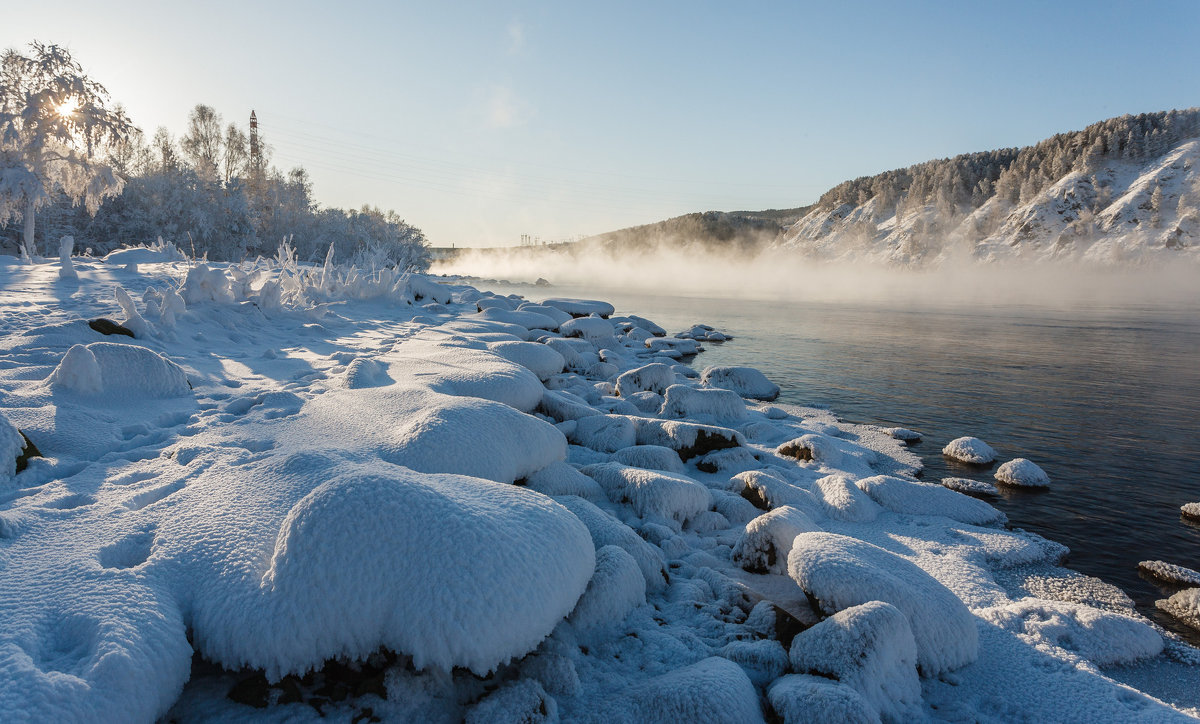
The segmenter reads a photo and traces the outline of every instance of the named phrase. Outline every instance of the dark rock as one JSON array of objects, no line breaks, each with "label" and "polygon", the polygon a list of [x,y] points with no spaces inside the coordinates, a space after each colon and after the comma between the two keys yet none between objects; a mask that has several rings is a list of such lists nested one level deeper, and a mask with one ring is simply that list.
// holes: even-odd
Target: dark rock
[{"label": "dark rock", "polygon": [[243,679],[233,686],[227,694],[227,698],[238,703],[256,708],[267,708],[270,688],[263,672],[256,672]]},{"label": "dark rock", "polygon": [[16,465],[15,469],[17,473],[21,472],[27,468],[29,459],[36,457],[43,457],[36,446],[22,431],[18,430],[18,434],[20,434],[25,443],[24,447],[16,459],[15,463]]},{"label": "dark rock", "polygon": [[813,458],[813,451],[811,447],[797,439],[790,441],[779,446],[776,451],[778,455],[795,458],[800,461],[811,461]]},{"label": "dark rock", "polygon": [[99,318],[88,321],[88,325],[97,332],[104,335],[124,335],[132,338],[135,337],[134,333],[129,329],[106,318]]},{"label": "dark rock", "polygon": [[765,511],[770,510],[769,502],[763,496],[761,491],[757,488],[747,484],[740,492],[741,497],[749,501],[758,509]]}]

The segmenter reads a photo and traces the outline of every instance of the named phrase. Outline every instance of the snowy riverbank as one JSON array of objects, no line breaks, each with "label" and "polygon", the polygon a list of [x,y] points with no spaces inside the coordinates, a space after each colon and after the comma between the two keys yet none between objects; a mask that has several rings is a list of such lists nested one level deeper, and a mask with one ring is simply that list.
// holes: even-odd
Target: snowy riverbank
[{"label": "snowy riverbank", "polygon": [[[1158,720],[1184,717],[1180,710],[1118,681],[1139,681],[1157,696],[1172,700],[1179,676],[1194,676],[1200,656],[1138,616],[1120,591],[1057,566],[1065,549],[1032,534],[1004,529],[1004,516],[984,502],[914,479],[919,460],[882,429],[843,424],[827,412],[742,398],[772,396],[772,384],[747,372],[698,374],[677,360],[705,344],[666,336],[648,319],[616,316],[605,303],[564,300],[517,309],[521,301],[426,279],[281,265],[195,267],[146,254],[114,263],[76,259],[74,280],[50,264],[1,263],[0,440],[15,458],[24,432],[42,453],[20,473],[0,469],[0,703],[4,720],[197,720],[260,719],[504,720],[749,721],[774,712],[785,720]],[[101,335],[86,321],[113,317],[139,336]]]}]

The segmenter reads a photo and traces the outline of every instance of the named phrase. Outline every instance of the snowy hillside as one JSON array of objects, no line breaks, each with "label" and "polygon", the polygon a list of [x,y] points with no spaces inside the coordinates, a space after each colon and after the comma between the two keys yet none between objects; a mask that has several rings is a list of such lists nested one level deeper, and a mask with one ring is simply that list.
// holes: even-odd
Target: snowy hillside
[{"label": "snowy hillside", "polygon": [[1200,111],[1190,110],[1108,120],[1079,132],[1057,136],[1033,147],[946,159],[842,184],[826,194],[811,212],[785,231],[776,246],[831,260],[865,260],[898,265],[934,265],[963,260],[1082,260],[1106,265],[1134,262],[1200,262]]},{"label": "snowy hillside", "polygon": [[[0,720],[5,722],[300,721],[496,722],[903,721],[1175,721],[1198,713],[1158,683],[1194,674],[1200,653],[1140,615],[1119,589],[1061,567],[1064,547],[1005,524],[1005,515],[983,500],[917,478],[921,460],[901,443],[918,433],[843,423],[826,411],[772,404],[780,389],[754,369],[703,368],[703,343],[729,337],[702,325],[677,336],[599,300],[504,297],[432,277],[297,263],[285,247],[274,261],[198,265],[168,245],[72,259],[66,243],[62,260],[25,264],[0,256]],[[1175,189],[1193,150],[1149,179],[1134,168],[1100,224],[1130,224],[1146,188]],[[1189,599],[1180,598],[1179,617],[1195,616]]]}]

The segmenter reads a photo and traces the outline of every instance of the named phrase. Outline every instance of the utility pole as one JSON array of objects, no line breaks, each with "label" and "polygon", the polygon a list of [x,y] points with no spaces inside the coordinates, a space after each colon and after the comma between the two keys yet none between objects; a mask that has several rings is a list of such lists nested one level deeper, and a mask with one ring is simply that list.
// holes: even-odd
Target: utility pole
[{"label": "utility pole", "polygon": [[251,111],[249,124],[250,132],[249,138],[250,152],[250,165],[252,170],[256,172],[261,169],[261,153],[258,136],[258,123],[255,111]]}]

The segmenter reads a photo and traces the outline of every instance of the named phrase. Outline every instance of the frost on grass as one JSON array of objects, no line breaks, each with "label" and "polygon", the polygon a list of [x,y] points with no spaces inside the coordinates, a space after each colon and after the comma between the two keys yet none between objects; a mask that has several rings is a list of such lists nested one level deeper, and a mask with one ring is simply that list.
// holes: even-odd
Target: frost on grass
[{"label": "frost on grass", "polygon": [[1048,475],[1038,466],[1026,458],[1016,458],[1000,465],[995,472],[995,479],[1003,484],[1020,487],[1046,488],[1051,484]]},{"label": "frost on grass", "polygon": [[830,533],[813,532],[797,535],[788,560],[789,576],[829,614],[875,600],[892,604],[907,617],[917,646],[917,661],[923,675],[930,676],[961,667],[974,661],[978,653],[978,635],[974,618],[963,602],[944,586],[916,565],[875,545],[849,537]]},{"label": "frost on grass", "polygon": [[971,464],[985,465],[993,462],[997,456],[996,451],[985,442],[977,438],[968,436],[954,439],[943,448],[943,455],[958,461]]}]

